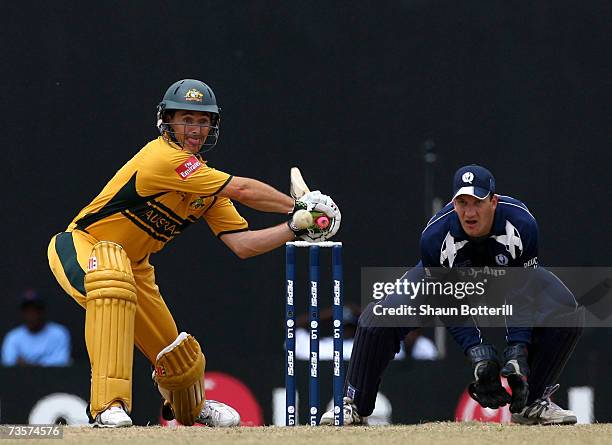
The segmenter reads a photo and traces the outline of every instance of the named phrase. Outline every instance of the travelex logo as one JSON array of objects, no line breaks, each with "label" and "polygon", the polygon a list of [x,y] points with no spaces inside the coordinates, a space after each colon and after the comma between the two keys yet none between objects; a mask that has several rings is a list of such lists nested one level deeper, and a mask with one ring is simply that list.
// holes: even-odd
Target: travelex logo
[{"label": "travelex logo", "polygon": [[453,296],[457,299],[461,299],[472,296],[482,296],[485,292],[485,286],[488,280],[484,278],[480,281],[469,281],[465,282],[461,281],[454,282],[428,281],[422,279],[416,282],[405,279],[397,279],[392,282],[374,282],[372,285],[372,298],[379,301],[389,295],[404,295],[408,297],[412,300],[419,296]]}]

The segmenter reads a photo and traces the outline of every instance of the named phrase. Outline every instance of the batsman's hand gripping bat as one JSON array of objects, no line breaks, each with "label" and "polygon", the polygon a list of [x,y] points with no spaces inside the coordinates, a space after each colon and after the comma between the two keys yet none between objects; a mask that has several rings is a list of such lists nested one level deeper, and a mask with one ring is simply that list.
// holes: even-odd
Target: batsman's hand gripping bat
[{"label": "batsman's hand gripping bat", "polygon": [[[315,224],[322,230],[326,229],[330,224],[329,218],[324,214],[320,212],[311,212],[304,210],[298,210],[294,213],[293,220],[293,224],[300,229],[305,229]],[[292,167],[290,171],[290,195],[296,200],[298,200],[308,193],[310,193],[310,190],[306,184],[298,167]]]}]

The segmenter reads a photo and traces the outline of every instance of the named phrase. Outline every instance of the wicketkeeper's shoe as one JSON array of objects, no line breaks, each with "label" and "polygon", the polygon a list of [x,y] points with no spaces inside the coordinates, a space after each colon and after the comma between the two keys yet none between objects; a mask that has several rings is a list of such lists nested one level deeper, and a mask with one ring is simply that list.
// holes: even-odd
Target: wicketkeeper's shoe
[{"label": "wicketkeeper's shoe", "polygon": [[[353,425],[367,425],[367,417],[363,417],[358,414],[357,408],[352,399],[344,396],[343,401],[344,426]],[[321,418],[319,424],[322,425],[334,425],[334,412],[333,407],[332,409],[324,413]]]},{"label": "wicketkeeper's shoe", "polygon": [[112,406],[96,416],[91,426],[94,427],[113,428],[124,427],[128,427],[132,426],[132,420],[125,411],[122,406]]},{"label": "wicketkeeper's shoe", "polygon": [[212,427],[232,427],[240,425],[240,415],[235,409],[223,403],[212,400],[206,400],[202,410],[195,422]]},{"label": "wicketkeeper's shoe", "polygon": [[547,387],[543,394],[542,398],[538,399],[529,406],[525,407],[521,412],[512,414],[511,419],[513,423],[528,425],[548,425],[577,424],[577,417],[573,411],[563,409],[550,400],[550,396],[560,387],[557,383],[556,385]]}]

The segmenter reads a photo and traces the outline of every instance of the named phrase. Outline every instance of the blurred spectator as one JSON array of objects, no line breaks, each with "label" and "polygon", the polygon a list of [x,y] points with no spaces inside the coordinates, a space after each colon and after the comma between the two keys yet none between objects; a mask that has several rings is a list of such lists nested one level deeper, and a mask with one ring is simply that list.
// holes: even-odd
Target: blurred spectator
[{"label": "blurred spectator", "polygon": [[70,354],[71,350],[70,334],[65,327],[57,323],[46,320],[45,303],[35,290],[28,289],[22,296],[20,306],[23,323],[7,333],[2,343],[1,360],[3,366],[67,366],[71,364]]},{"label": "blurred spectator", "polygon": [[422,329],[418,328],[408,333],[404,339],[402,344],[403,350],[407,351],[414,360],[435,360],[439,359],[439,355],[438,350],[434,342],[429,338],[423,334]]}]

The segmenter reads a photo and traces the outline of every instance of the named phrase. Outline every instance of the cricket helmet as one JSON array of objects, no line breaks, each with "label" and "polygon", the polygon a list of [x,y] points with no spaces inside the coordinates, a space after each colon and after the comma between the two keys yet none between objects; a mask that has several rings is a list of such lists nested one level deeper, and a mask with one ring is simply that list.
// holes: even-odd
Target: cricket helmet
[{"label": "cricket helmet", "polygon": [[210,150],[215,146],[219,138],[220,116],[221,109],[217,104],[216,98],[212,90],[208,85],[201,81],[193,79],[183,79],[172,84],[167,90],[162,100],[157,107],[157,127],[161,135],[165,138],[170,138],[173,142],[177,143],[174,132],[165,120],[166,112],[173,110],[186,110],[204,112],[210,113],[211,121],[210,130],[206,139],[202,145],[200,153]]}]

